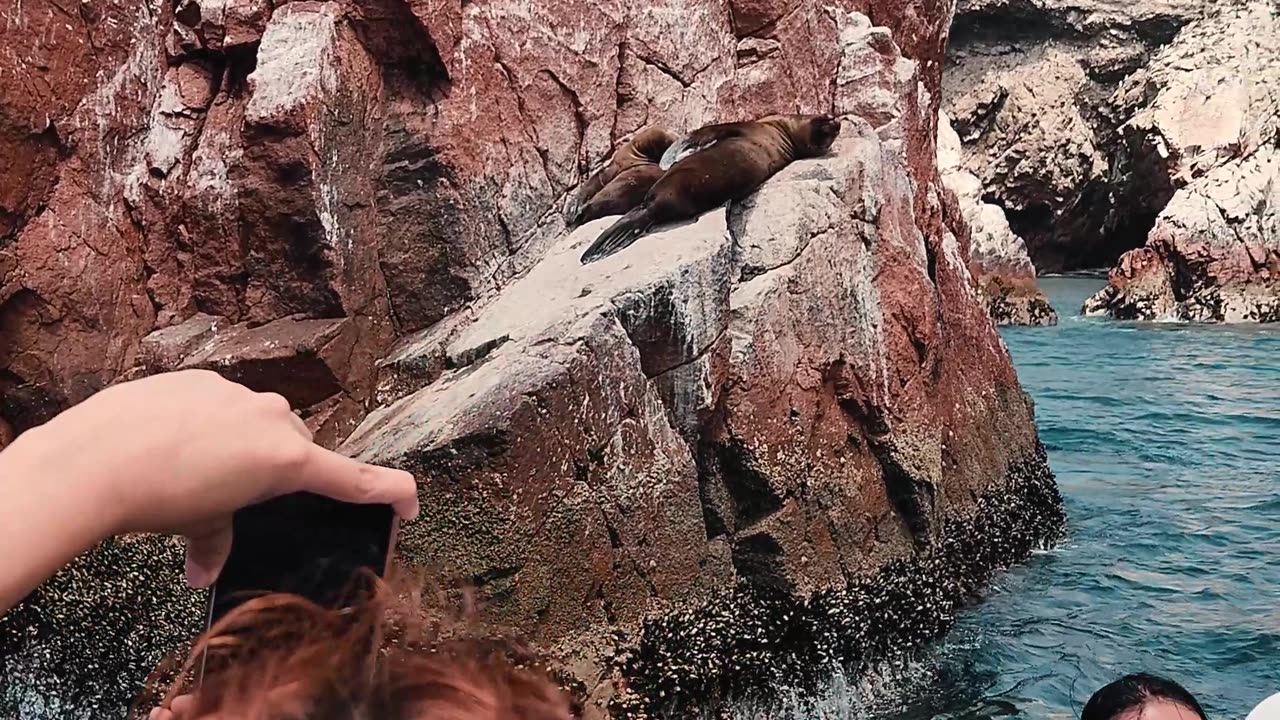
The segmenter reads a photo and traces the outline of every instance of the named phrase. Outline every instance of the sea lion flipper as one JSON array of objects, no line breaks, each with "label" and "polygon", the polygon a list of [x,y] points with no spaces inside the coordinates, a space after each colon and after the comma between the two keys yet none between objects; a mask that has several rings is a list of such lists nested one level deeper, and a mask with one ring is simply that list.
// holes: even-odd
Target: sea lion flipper
[{"label": "sea lion flipper", "polygon": [[574,228],[578,227],[592,221],[608,215],[614,215],[621,214],[625,211],[619,211],[615,210],[611,212],[611,208],[607,206],[602,207],[598,197],[577,209],[569,225]]},{"label": "sea lion flipper", "polygon": [[583,254],[580,259],[581,264],[586,264],[613,254],[631,245],[650,228],[651,224],[644,207],[629,212],[602,233]]},{"label": "sea lion flipper", "polygon": [[669,169],[676,163],[692,154],[709,146],[711,143],[701,145],[691,144],[690,140],[687,136],[678,142],[672,144],[664,153],[659,163],[659,168],[664,171]]},{"label": "sea lion flipper", "polygon": [[669,146],[659,162],[659,167],[665,171],[681,160],[697,152],[707,149],[721,141],[744,134],[746,123],[737,122],[708,125],[697,129],[680,138]]},{"label": "sea lion flipper", "polygon": [[592,220],[602,216],[597,210],[597,205],[595,197],[576,205],[571,208],[568,214],[567,225],[570,228],[576,228]]},{"label": "sea lion flipper", "polygon": [[572,197],[567,208],[568,225],[572,227],[578,225],[583,212],[592,199],[619,173],[617,169],[611,161],[593,174],[578,190]]}]

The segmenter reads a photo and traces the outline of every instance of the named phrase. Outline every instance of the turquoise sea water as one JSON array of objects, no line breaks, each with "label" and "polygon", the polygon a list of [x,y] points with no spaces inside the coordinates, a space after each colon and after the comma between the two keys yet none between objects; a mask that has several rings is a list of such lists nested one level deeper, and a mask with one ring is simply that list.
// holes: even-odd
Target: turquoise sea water
[{"label": "turquoise sea water", "polygon": [[1009,329],[1003,332],[1023,385],[1036,400],[1037,423],[1065,499],[1071,528],[1064,545],[1001,577],[988,599],[966,612],[949,639],[857,692],[864,717],[885,718],[1075,717],[1092,692],[1124,672],[1146,670],[1169,675],[1189,688],[1203,703],[1212,718],[1242,718],[1259,700],[1280,689],[1280,327],[1208,327],[1123,323],[1078,317],[1080,303],[1104,282],[1099,278],[1045,278],[1041,283],[1063,318],[1056,329]]}]

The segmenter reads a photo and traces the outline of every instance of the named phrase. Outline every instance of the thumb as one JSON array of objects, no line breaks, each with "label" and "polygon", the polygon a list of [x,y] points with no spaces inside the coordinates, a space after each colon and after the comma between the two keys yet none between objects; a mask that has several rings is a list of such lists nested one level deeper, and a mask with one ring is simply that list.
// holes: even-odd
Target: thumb
[{"label": "thumb", "polygon": [[193,587],[201,588],[210,587],[217,578],[226,562],[230,553],[232,538],[231,518],[227,516],[219,519],[209,526],[196,533],[187,535],[186,565],[185,570],[187,582]]}]

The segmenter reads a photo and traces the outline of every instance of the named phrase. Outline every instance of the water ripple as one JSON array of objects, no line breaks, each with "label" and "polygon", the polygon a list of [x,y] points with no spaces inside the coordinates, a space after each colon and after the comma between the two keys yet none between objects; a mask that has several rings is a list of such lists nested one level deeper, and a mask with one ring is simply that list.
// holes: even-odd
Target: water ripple
[{"label": "water ripple", "polygon": [[1056,329],[1006,329],[1005,337],[1023,384],[1036,400],[1037,422],[1066,501],[1072,528],[1063,546],[1002,577],[987,599],[967,612],[950,638],[898,671],[879,678],[879,690],[842,698],[858,707],[853,716],[877,718],[1072,718],[1095,689],[1122,673],[1144,669],[1177,677],[1202,700],[1212,717],[1241,717],[1262,698],[1280,689],[1280,365],[1280,327],[1123,323],[1073,316],[1081,303],[1102,281],[1066,277],[1042,282],[1064,319]]}]

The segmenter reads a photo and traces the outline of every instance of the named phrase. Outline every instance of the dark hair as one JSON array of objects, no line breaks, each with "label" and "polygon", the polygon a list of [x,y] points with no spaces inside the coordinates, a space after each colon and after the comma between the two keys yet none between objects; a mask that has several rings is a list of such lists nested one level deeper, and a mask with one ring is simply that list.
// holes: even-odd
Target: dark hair
[{"label": "dark hair", "polygon": [[1184,688],[1172,680],[1147,673],[1135,673],[1123,677],[1107,685],[1095,692],[1085,705],[1080,720],[1111,720],[1132,709],[1138,708],[1153,700],[1162,700],[1183,706],[1192,711],[1202,720],[1207,720],[1203,709],[1195,698]]}]

